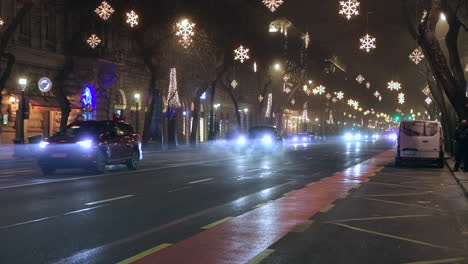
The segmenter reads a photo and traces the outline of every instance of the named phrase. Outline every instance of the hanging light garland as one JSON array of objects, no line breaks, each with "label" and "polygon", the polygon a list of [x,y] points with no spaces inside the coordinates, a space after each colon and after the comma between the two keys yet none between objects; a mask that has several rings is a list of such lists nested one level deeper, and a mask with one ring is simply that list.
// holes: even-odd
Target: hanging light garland
[{"label": "hanging light garland", "polygon": [[410,60],[411,60],[417,65],[423,60],[425,56],[419,48],[416,48],[409,56]]},{"label": "hanging light garland", "polygon": [[272,12],[274,12],[285,2],[282,0],[262,0],[263,4]]},{"label": "hanging light garland", "polygon": [[105,1],[102,1],[100,5],[95,9],[95,12],[101,19],[106,20],[112,15],[115,11],[110,4]]},{"label": "hanging light garland", "polygon": [[91,36],[87,39],[87,43],[88,43],[90,47],[94,49],[95,48],[101,43],[101,39],[95,34],[91,34]]},{"label": "hanging light garland", "polygon": [[359,15],[359,10],[360,2],[359,2],[355,0],[348,0],[346,1],[340,1],[340,3],[339,3],[341,7],[339,11],[339,14],[344,16],[349,20],[353,17],[351,16],[355,16]]},{"label": "hanging light garland", "polygon": [[374,50],[376,47],[376,38],[371,36],[372,35],[366,34],[366,36],[362,37],[360,40],[361,45],[360,48],[361,50],[365,50],[368,54],[373,48]]},{"label": "hanging light garland", "polygon": [[131,28],[133,28],[139,24],[139,15],[135,12],[132,10],[128,13],[126,13],[127,18],[126,23],[130,25]]},{"label": "hanging light garland", "polygon": [[245,63],[243,62],[249,59],[250,59],[249,53],[249,49],[244,48],[242,45],[240,47],[234,50],[235,55],[233,60],[240,61],[240,63]]}]

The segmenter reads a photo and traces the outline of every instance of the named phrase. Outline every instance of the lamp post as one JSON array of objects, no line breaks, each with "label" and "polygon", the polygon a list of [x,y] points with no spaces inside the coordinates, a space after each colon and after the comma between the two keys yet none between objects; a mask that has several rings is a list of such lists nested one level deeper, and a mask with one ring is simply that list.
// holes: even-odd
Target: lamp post
[{"label": "lamp post", "polygon": [[21,92],[20,96],[18,113],[19,117],[18,132],[19,130],[17,141],[17,143],[22,144],[24,144],[25,140],[24,139],[25,136],[24,131],[24,123],[25,117],[29,118],[27,114],[27,116],[25,114],[26,110],[28,112],[27,108],[28,109],[27,105],[28,103],[25,97],[25,91],[27,86],[28,80],[25,78],[21,78],[18,80],[18,84],[19,84],[21,88]]},{"label": "lamp post", "polygon": [[138,135],[139,131],[139,106],[141,95],[139,93],[135,93],[137,94],[134,94],[135,104],[135,126],[136,132]]}]

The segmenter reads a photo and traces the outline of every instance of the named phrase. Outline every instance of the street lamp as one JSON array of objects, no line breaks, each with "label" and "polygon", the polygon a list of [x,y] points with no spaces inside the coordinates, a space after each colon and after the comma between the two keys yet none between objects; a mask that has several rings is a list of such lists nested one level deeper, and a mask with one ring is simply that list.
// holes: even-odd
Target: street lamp
[{"label": "street lamp", "polygon": [[21,89],[20,100],[18,112],[19,118],[18,137],[15,143],[23,144],[24,142],[24,120],[29,118],[29,109],[28,105],[29,103],[27,99],[26,101],[25,95],[25,91],[27,86],[28,80],[25,78],[19,78],[18,81],[19,86],[20,85]]},{"label": "street lamp", "polygon": [[141,95],[139,93],[135,93],[137,94],[134,94],[135,104],[135,126],[136,132],[138,135],[139,129],[139,106]]}]

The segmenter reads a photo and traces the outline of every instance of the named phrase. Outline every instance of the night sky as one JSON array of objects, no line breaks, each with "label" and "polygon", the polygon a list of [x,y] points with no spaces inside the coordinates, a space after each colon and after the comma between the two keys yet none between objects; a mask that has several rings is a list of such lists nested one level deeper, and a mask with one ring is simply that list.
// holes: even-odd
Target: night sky
[{"label": "night sky", "polygon": [[[354,17],[349,21],[339,14],[339,0],[312,1],[286,0],[279,14],[288,18],[297,27],[303,31],[309,30],[311,37],[311,45],[315,44],[328,46],[348,68],[348,71],[353,79],[360,73],[373,85],[368,91],[364,83],[360,85],[356,82],[350,82],[350,86],[342,89],[350,94],[361,94],[362,91],[350,91],[355,89],[367,91],[372,94],[377,90],[383,94],[382,104],[375,100],[371,103],[380,105],[375,109],[394,111],[396,107],[405,108],[397,104],[397,91],[390,92],[387,88],[387,83],[392,80],[402,82],[403,90],[407,97],[406,107],[419,105],[418,111],[423,111],[424,96],[420,90],[426,85],[423,76],[418,73],[417,68],[424,69],[423,62],[417,66],[409,60],[408,56],[418,46],[416,42],[410,35],[404,18],[400,1],[386,0],[361,0],[360,16]],[[372,12],[369,16],[368,33],[377,38],[377,49],[369,54],[359,50],[359,39],[367,33],[366,18],[368,12]],[[363,101],[366,105],[373,106]]]}]

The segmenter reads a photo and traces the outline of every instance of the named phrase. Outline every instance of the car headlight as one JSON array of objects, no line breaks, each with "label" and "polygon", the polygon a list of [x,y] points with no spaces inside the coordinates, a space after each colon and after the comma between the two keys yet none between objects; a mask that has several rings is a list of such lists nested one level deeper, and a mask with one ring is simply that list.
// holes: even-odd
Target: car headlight
[{"label": "car headlight", "polygon": [[302,140],[303,141],[307,141],[309,139],[307,137],[303,137]]},{"label": "car headlight", "polygon": [[354,138],[357,140],[361,140],[362,139],[362,135],[358,133],[356,134],[355,134]]},{"label": "car headlight", "polygon": [[294,136],[296,137],[293,137],[293,141],[296,142],[299,140],[298,137]]},{"label": "car headlight", "polygon": [[261,139],[263,140],[261,140],[263,144],[268,145],[272,144],[273,142],[273,140],[271,136],[267,135],[266,135]]},{"label": "car headlight", "polygon": [[48,145],[49,145],[49,143],[45,141],[41,141],[39,144],[39,146],[42,150],[43,149]]},{"label": "car headlight", "polygon": [[85,149],[91,149],[93,146],[93,141],[91,140],[83,140],[85,141],[81,141],[77,142],[78,145]]},{"label": "car headlight", "polygon": [[241,136],[237,138],[236,143],[239,145],[245,145],[247,142],[247,140],[245,136]]},{"label": "car headlight", "polygon": [[353,138],[353,135],[351,133],[347,133],[344,135],[344,139],[349,141],[350,140],[354,139]]}]

